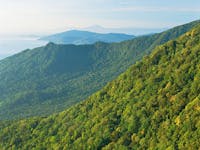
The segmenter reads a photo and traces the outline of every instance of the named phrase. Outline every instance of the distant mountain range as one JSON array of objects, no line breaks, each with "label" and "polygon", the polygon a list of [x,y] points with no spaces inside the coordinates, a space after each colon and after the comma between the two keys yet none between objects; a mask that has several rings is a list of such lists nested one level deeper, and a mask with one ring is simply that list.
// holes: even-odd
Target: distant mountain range
[{"label": "distant mountain range", "polygon": [[199,23],[199,21],[195,21],[184,25],[173,28],[162,33],[137,37],[131,40],[118,43],[107,43],[99,42],[89,45],[62,45],[50,43],[45,46],[36,48],[31,50],[29,49],[0,61],[0,119],[16,119],[30,116],[45,115],[61,111],[74,104],[84,99],[104,86],[108,82],[112,80],[127,69],[136,62],[152,51],[157,46],[180,36],[188,31]]},{"label": "distant mountain range", "polygon": [[60,33],[59,33],[52,35],[40,38],[40,40],[42,40],[56,43],[57,44],[73,44],[77,45],[84,44],[92,44],[99,41],[108,43],[115,42],[121,42],[121,41],[133,39],[136,36],[131,35],[115,33],[107,33],[107,34],[91,32],[87,31],[75,30],[72,30]]}]

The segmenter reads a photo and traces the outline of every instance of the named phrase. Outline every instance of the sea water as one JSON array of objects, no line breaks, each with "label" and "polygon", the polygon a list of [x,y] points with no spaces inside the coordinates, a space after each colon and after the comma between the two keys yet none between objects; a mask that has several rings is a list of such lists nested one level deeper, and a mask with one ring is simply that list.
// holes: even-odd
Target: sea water
[{"label": "sea water", "polygon": [[0,59],[2,59],[12,55],[20,52],[26,49],[32,49],[36,47],[42,46],[47,44],[47,42],[45,41],[39,40],[39,37],[20,36],[2,37],[0,35]]}]

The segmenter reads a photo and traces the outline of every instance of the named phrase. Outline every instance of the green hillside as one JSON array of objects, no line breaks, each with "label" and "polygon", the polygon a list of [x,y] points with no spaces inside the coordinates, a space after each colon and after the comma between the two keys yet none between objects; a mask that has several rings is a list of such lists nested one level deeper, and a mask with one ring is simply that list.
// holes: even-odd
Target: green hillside
[{"label": "green hillside", "polygon": [[145,55],[152,51],[153,48],[157,45],[162,44],[183,34],[199,23],[200,21],[196,21],[191,23],[173,28],[162,33],[146,36],[139,37],[132,40],[119,43],[108,44],[99,42],[92,45],[81,45],[77,46],[73,45],[57,45],[50,42],[48,45],[31,50],[26,50],[18,54],[0,61],[0,120],[7,119],[19,118],[38,115],[46,115],[64,110],[67,107],[86,98],[87,97],[104,86],[107,82],[112,80]]},{"label": "green hillside", "polygon": [[116,79],[109,83],[101,90],[91,96],[86,100],[58,114],[52,115],[46,118],[32,118],[15,122],[1,123],[0,132],[0,145],[1,149],[66,149],[88,149],[101,149],[105,150],[116,149],[124,150],[129,149],[173,150],[176,149],[184,150],[185,149],[198,150],[200,145],[200,59],[200,25],[177,39],[170,41],[163,45],[156,47],[153,52],[134,65]]}]

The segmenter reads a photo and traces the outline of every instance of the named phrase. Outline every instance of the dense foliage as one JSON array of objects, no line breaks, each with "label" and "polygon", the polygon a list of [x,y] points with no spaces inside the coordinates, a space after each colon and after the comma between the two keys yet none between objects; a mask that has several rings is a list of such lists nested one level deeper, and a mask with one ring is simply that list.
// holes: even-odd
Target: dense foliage
[{"label": "dense foliage", "polygon": [[112,80],[134,63],[152,50],[155,46],[175,38],[184,33],[197,24],[200,21],[196,21],[191,23],[171,29],[162,33],[153,35],[139,37],[132,40],[119,43],[108,44],[99,42],[93,45],[82,45],[78,46],[72,45],[58,45],[51,43],[45,46],[31,50],[26,50],[21,53],[0,61],[0,120],[39,115],[45,115],[60,111],[77,102],[84,99],[96,91],[104,86],[107,82]]},{"label": "dense foliage", "polygon": [[56,34],[41,38],[41,40],[43,40],[56,43],[57,44],[74,44],[78,45],[83,44],[94,44],[94,43],[99,41],[111,43],[112,42],[121,42],[121,41],[133,39],[136,36],[124,34],[112,33],[104,34],[91,32],[85,31],[75,30],[71,30],[69,31],[68,31]]},{"label": "dense foliage", "polygon": [[35,118],[7,123],[2,123],[0,129],[0,143],[1,149],[66,149],[101,149],[105,150],[116,149],[124,150],[129,149],[166,149],[170,150],[177,149],[183,150],[185,149],[198,150],[200,143],[200,63],[200,25],[179,38],[175,40],[170,41],[163,45],[157,47],[150,55],[145,57],[142,61],[138,62],[121,75],[116,79],[106,85],[103,89],[89,97],[88,99],[72,107],[65,111],[58,114],[52,115],[46,118]]}]

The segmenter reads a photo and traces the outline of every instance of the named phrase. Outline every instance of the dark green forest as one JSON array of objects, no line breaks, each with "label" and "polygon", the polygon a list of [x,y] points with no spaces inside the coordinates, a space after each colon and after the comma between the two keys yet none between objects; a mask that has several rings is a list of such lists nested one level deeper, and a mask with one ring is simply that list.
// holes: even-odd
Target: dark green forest
[{"label": "dark green forest", "polygon": [[110,82],[99,91],[92,95],[86,100],[79,103],[60,113],[55,114],[48,117],[36,117],[17,121],[1,122],[0,129],[0,145],[1,149],[53,149],[58,150],[69,149],[74,150],[81,149],[85,150],[96,149],[108,150],[113,149],[121,150],[134,149],[141,150],[145,149],[156,150],[189,150],[198,150],[200,146],[200,52],[200,26],[198,26],[176,39],[168,41],[168,42],[155,48],[150,55],[146,56],[131,67],[114,80]]},{"label": "dark green forest", "polygon": [[90,95],[105,86],[107,82],[111,81],[144,56],[150,53],[155,47],[168,41],[174,39],[188,31],[200,22],[199,20],[183,25],[179,26],[161,33],[134,38],[133,40],[126,41],[119,43],[111,43],[111,44],[100,42],[90,45],[81,45],[77,46],[73,45],[59,45],[52,43],[47,44],[46,46],[37,48],[32,50],[26,50],[20,53],[0,61],[0,120],[16,118],[15,119],[33,116],[45,116],[55,112],[59,112],[76,103],[87,98]]}]

